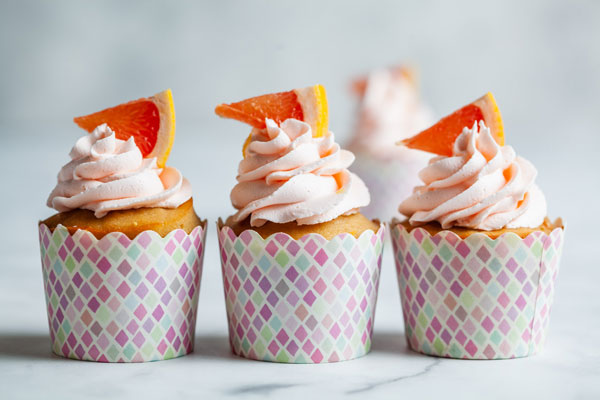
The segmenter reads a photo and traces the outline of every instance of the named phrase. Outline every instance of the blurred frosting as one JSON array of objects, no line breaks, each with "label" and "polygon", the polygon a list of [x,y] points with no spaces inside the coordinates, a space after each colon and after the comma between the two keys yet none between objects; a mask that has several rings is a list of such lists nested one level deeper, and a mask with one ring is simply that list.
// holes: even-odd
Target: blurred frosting
[{"label": "blurred frosting", "polygon": [[299,225],[326,222],[339,216],[355,213],[359,207],[366,206],[370,200],[369,192],[361,179],[347,169],[354,160],[353,154],[340,148],[331,132],[322,137],[314,138],[309,124],[293,119],[288,119],[279,126],[272,120],[266,119],[266,129],[253,129],[250,142],[245,151],[244,158],[239,164],[237,182],[231,193],[231,200],[234,207],[239,210],[233,218],[238,222],[250,216],[250,225],[258,227],[269,221],[276,223],[296,221]]},{"label": "blurred frosting", "polygon": [[353,150],[367,150],[382,157],[399,155],[409,158],[423,158],[422,154],[410,151],[404,148],[391,145],[397,141],[411,136],[433,124],[433,116],[431,110],[421,101],[418,88],[415,82],[414,74],[410,69],[399,67],[374,70],[365,79],[355,82],[355,89],[362,94],[358,120],[355,133],[348,147]]},{"label": "blurred frosting", "polygon": [[58,182],[47,201],[47,205],[61,212],[80,208],[93,211],[98,218],[102,217],[110,211],[152,207],[175,208],[191,198],[191,186],[178,170],[170,167],[158,168],[155,158],[145,159],[132,138],[125,141],[116,138],[115,134],[106,124],[102,124],[91,133],[79,138],[70,153],[71,161],[62,167],[58,175]]},{"label": "blurred frosting", "polygon": [[516,155],[512,147],[498,145],[482,120],[478,127],[476,122],[471,129],[465,128],[454,144],[453,155],[449,157],[439,156],[430,160],[429,165],[420,171],[419,176],[425,185],[415,187],[413,195],[400,204],[399,211],[408,217],[411,225],[418,225],[433,221],[439,222],[444,229],[456,226],[484,230],[493,230],[505,228],[534,227],[541,225],[546,215],[546,201],[544,195],[534,182],[537,174],[535,167],[528,161]]}]

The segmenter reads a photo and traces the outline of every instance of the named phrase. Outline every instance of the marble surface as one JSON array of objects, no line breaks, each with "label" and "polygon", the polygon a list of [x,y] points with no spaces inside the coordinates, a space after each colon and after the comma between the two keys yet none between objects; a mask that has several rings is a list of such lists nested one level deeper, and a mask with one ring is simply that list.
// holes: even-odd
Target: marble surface
[{"label": "marble surface", "polygon": [[[427,398],[444,396],[466,398],[546,398],[569,399],[599,398],[600,394],[600,299],[597,295],[597,283],[600,279],[597,248],[585,216],[575,212],[563,214],[568,224],[562,264],[558,279],[547,345],[543,354],[530,358],[500,361],[468,361],[432,358],[409,351],[403,336],[403,326],[395,271],[389,245],[384,256],[372,352],[361,359],[333,364],[313,365],[285,365],[245,360],[231,355],[228,345],[222,286],[214,223],[217,217],[230,211],[217,196],[207,196],[208,188],[200,183],[205,172],[191,168],[192,157],[187,152],[186,139],[182,136],[177,158],[194,185],[197,212],[211,220],[199,304],[195,353],[188,356],[168,361],[140,364],[101,364],[68,360],[51,355],[43,293],[35,220],[51,213],[42,203],[53,184],[56,171],[66,158],[66,140],[43,139],[27,154],[40,162],[21,166],[18,173],[6,174],[7,187],[17,187],[26,192],[27,196],[18,196],[13,192],[3,198],[3,207],[11,205],[12,212],[4,213],[0,241],[2,260],[0,267],[0,398],[110,398],[114,399],[140,397],[155,398],[175,397],[180,398],[304,398],[311,396],[334,398],[388,398],[401,396]],[[10,165],[17,165],[27,143],[27,134],[16,127],[9,130],[23,133],[0,150],[0,158]],[[207,153],[218,153],[219,143],[207,141]],[[226,192],[230,177],[213,189]],[[561,196],[554,200],[560,204]]]}]

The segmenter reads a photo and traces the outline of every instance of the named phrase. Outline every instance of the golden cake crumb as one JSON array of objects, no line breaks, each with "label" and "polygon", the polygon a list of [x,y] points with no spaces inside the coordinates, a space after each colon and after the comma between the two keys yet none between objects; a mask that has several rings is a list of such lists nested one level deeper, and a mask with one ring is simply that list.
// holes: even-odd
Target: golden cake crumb
[{"label": "golden cake crumb", "polygon": [[96,218],[91,210],[78,209],[56,214],[41,222],[49,227],[52,232],[60,224],[66,227],[72,235],[79,229],[90,231],[98,240],[110,232],[122,232],[132,240],[140,233],[147,230],[153,230],[163,237],[170,232],[176,229],[182,229],[189,233],[197,226],[202,223],[193,208],[193,200],[191,199],[174,209],[160,208],[156,207],[117,211],[112,211],[102,218]]},{"label": "golden cake crumb", "polygon": [[298,225],[295,221],[283,224],[267,222],[261,227],[254,227],[250,226],[249,217],[240,222],[233,222],[233,215],[228,218],[224,225],[230,227],[238,237],[244,230],[253,230],[260,234],[264,239],[273,234],[281,232],[286,233],[295,239],[299,239],[305,235],[311,233],[316,233],[320,234],[328,240],[341,233],[349,233],[358,238],[364,231],[369,229],[376,233],[379,228],[379,223],[370,220],[360,213],[344,216],[340,216],[330,221],[311,225]]},{"label": "golden cake crumb", "polygon": [[558,222],[552,223],[548,217],[546,217],[541,225],[535,228],[505,228],[497,230],[488,231],[458,227],[453,227],[449,229],[443,229],[439,223],[433,222],[418,226],[413,226],[407,221],[400,222],[409,232],[418,227],[425,229],[432,236],[442,231],[447,230],[451,231],[463,239],[475,233],[484,233],[492,239],[496,239],[503,234],[508,232],[512,232],[523,238],[527,237],[531,233],[537,231],[542,231],[547,234],[550,234],[555,228],[559,227],[563,228],[562,223]]}]

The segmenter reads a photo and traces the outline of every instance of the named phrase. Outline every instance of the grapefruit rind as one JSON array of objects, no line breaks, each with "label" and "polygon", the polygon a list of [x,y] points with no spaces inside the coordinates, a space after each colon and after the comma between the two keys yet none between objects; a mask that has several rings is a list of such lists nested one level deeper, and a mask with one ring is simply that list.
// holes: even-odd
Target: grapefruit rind
[{"label": "grapefruit rind", "polygon": [[313,132],[313,137],[321,137],[328,133],[328,103],[325,89],[322,85],[318,84],[314,86],[294,90],[298,97],[298,100],[301,105],[304,115],[304,121],[310,125]]},{"label": "grapefruit rind", "polygon": [[246,156],[246,150],[250,143],[251,143],[253,136],[253,134],[252,131],[246,139],[243,145],[242,152],[244,159]]},{"label": "grapefruit rind", "polygon": [[176,122],[173,98],[171,88],[150,97],[150,100],[154,102],[159,111],[160,121],[159,130],[157,136],[157,141],[154,148],[147,158],[156,157],[157,159],[157,164],[161,169],[165,165],[168,158],[174,142],[176,127]]},{"label": "grapefruit rind", "polygon": [[472,103],[479,107],[483,114],[485,124],[489,127],[492,134],[497,143],[501,146],[504,146],[505,142],[503,123],[500,111],[492,92],[488,92],[483,96]]}]

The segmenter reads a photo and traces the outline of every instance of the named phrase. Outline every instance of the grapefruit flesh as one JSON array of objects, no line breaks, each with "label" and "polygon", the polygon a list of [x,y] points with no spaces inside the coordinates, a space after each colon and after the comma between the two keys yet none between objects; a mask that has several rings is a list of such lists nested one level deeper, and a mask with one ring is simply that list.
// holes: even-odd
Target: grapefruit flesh
[{"label": "grapefruit flesh", "polygon": [[403,140],[398,143],[410,148],[450,157],[453,153],[453,146],[456,139],[462,132],[465,127],[470,129],[474,123],[483,120],[485,124],[489,127],[493,137],[499,145],[504,146],[504,136],[502,120],[500,112],[493,96],[490,92],[487,94],[447,116],[443,118],[434,125],[412,137]]},{"label": "grapefruit flesh", "polygon": [[[273,119],[278,125],[287,119],[293,118],[307,123],[311,126],[313,137],[320,137],[328,133],[328,107],[325,88],[321,85],[315,85],[310,87],[283,92],[267,94],[228,104],[220,104],[215,109],[215,113],[221,117],[238,120],[258,129],[266,128],[265,118]],[[244,152],[248,142],[248,139],[244,148]]]},{"label": "grapefruit flesh", "polygon": [[98,126],[105,123],[114,131],[117,138],[123,140],[133,137],[144,158],[156,157],[158,166],[163,167],[167,160],[174,140],[175,130],[175,115],[171,90],[169,89],[153,96],[131,101],[84,116],[74,118],[74,122],[86,131],[91,132]]},{"label": "grapefruit flesh", "polygon": [[215,113],[224,118],[234,119],[260,129],[266,129],[265,118],[269,118],[274,120],[278,124],[290,118],[303,120],[303,113],[301,105],[298,101],[298,97],[294,91],[283,92],[263,95],[229,104],[220,104],[215,109]]}]

